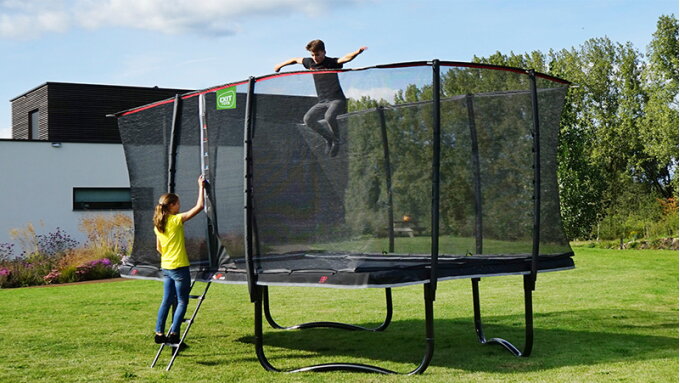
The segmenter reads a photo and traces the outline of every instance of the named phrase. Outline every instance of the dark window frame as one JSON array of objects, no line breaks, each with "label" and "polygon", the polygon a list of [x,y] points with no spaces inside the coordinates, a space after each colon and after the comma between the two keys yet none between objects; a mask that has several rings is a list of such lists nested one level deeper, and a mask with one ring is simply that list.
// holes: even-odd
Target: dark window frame
[{"label": "dark window frame", "polygon": [[[131,188],[127,187],[73,187],[72,199],[74,211],[103,210],[132,210],[131,195]],[[97,191],[127,191],[130,197],[127,201],[77,201],[77,196],[78,192],[95,192]]]},{"label": "dark window frame", "polygon": [[[28,139],[37,140],[40,138],[40,109],[35,109],[28,112]],[[34,123],[36,128],[34,133]]]}]

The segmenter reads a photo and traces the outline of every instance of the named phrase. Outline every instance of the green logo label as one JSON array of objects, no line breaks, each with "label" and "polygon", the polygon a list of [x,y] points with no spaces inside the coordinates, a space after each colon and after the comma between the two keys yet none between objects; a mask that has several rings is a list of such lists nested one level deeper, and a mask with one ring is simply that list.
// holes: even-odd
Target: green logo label
[{"label": "green logo label", "polygon": [[216,106],[217,110],[230,109],[236,109],[236,86],[231,87],[219,90],[216,93]]}]

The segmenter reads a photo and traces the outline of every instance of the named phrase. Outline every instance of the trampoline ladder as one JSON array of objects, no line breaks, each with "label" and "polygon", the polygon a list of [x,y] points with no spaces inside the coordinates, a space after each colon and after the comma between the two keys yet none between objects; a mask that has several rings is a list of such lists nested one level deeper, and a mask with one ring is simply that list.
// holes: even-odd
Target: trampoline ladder
[{"label": "trampoline ladder", "polygon": [[[154,368],[162,352],[165,347],[170,347],[172,352],[171,358],[166,368],[166,372],[170,370],[180,351],[180,346],[184,341],[192,325],[205,298],[211,284],[210,280],[206,285],[201,295],[189,295],[189,298],[198,301],[190,318],[185,317],[182,322],[186,325],[178,344],[165,343],[161,344],[150,367]],[[190,292],[193,291],[196,281],[192,281]]]}]

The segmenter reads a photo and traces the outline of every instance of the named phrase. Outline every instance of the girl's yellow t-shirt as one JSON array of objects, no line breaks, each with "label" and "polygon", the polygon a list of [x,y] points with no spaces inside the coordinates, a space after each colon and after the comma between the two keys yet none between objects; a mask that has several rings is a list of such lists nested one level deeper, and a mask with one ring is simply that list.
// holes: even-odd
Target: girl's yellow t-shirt
[{"label": "girl's yellow t-shirt", "polygon": [[155,226],[154,231],[160,243],[161,251],[161,268],[166,269],[174,269],[190,265],[185,246],[185,242],[183,226],[181,215],[169,215],[166,223],[165,232],[161,234]]}]

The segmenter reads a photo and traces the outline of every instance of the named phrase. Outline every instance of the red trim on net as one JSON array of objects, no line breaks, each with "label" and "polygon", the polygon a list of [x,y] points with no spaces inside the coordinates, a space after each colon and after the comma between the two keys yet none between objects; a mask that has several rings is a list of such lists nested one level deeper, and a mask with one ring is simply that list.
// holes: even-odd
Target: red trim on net
[{"label": "red trim on net", "polygon": [[[496,65],[490,64],[478,63],[456,62],[444,61],[439,64],[443,66],[461,67],[465,67],[482,69],[486,69],[506,71],[523,74],[528,74],[529,71],[525,69],[514,67]],[[549,75],[539,72],[535,72],[536,77],[543,78],[555,82],[565,84],[572,84],[568,81],[554,76]]]},{"label": "red trim on net", "polygon": [[[199,95],[213,92],[230,87],[235,86],[243,85],[248,83],[248,81],[242,81],[240,82],[231,83],[207,89],[202,91],[198,91],[181,96],[181,99],[185,100]],[[159,106],[174,102],[174,98],[171,98],[154,103],[150,104],[123,112],[119,115],[120,117],[125,116],[136,113]]]},{"label": "red trim on net", "polygon": [[[408,62],[389,64],[385,64],[362,68],[315,71],[296,71],[266,75],[255,78],[256,82],[282,77],[304,74],[316,74],[337,73],[368,70],[368,69],[374,69],[405,68],[409,67],[426,66],[431,65],[432,61],[416,61],[414,62]],[[528,74],[529,71],[521,68],[479,63],[460,62],[452,61],[441,61],[439,65],[450,67],[463,67],[485,69],[507,71],[522,74]],[[183,95],[181,99],[188,99],[201,94],[211,93],[225,88],[247,84],[247,80],[243,81],[235,82]],[[143,106],[120,113],[118,116],[125,116],[166,104],[174,102],[174,98],[172,98]],[[553,76],[538,72],[535,72],[536,77],[567,85],[572,84],[569,81]]]},{"label": "red trim on net", "polygon": [[204,90],[192,93],[182,96],[182,99],[186,99],[203,94],[211,93],[223,89],[235,86],[243,85],[248,83],[247,79],[246,81],[237,82],[235,83],[231,83]]},{"label": "red trim on net", "polygon": [[146,105],[135,109],[129,110],[120,114],[121,117],[136,113],[162,105],[174,102],[174,97],[173,99],[169,99]]},{"label": "red trim on net", "polygon": [[337,70],[315,70],[299,71],[279,73],[270,75],[265,75],[260,77],[256,77],[255,80],[257,82],[265,80],[268,80],[276,78],[285,77],[294,75],[309,74],[319,74],[338,73],[352,71],[352,69],[345,70],[339,69]]}]

